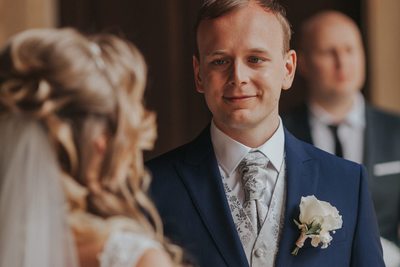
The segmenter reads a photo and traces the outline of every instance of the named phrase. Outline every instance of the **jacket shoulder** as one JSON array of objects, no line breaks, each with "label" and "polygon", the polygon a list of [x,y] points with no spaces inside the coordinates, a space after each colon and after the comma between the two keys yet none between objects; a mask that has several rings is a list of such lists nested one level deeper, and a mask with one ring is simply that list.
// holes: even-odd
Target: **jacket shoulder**
[{"label": "jacket shoulder", "polygon": [[146,166],[151,169],[165,165],[169,165],[178,160],[179,160],[183,159],[186,152],[185,152],[190,144],[191,143],[188,143],[171,150],[156,157],[146,162],[145,163]]},{"label": "jacket shoulder", "polygon": [[386,111],[382,109],[370,106],[367,106],[367,117],[369,120],[373,120],[375,122],[379,122],[386,125],[390,125],[392,127],[400,127],[400,114],[395,113]]},{"label": "jacket shoulder", "polygon": [[208,155],[212,148],[209,126],[207,126],[195,139],[190,142],[183,145],[163,154],[152,159],[145,163],[146,166],[151,169],[153,168],[170,165],[174,163],[179,161],[192,162],[196,162]]}]

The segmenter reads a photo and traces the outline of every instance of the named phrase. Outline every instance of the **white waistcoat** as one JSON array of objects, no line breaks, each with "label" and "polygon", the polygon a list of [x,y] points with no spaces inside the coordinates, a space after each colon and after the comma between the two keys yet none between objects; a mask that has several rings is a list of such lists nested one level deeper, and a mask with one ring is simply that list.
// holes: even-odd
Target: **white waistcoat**
[{"label": "white waistcoat", "polygon": [[283,225],[286,194],[286,166],[284,161],[278,176],[272,196],[271,201],[266,218],[260,231],[258,236],[254,236],[249,228],[252,227],[250,221],[236,196],[232,194],[232,190],[228,186],[224,180],[223,182],[225,191],[235,225],[247,257],[250,267],[273,267],[275,264],[275,260],[278,249],[281,231]]}]

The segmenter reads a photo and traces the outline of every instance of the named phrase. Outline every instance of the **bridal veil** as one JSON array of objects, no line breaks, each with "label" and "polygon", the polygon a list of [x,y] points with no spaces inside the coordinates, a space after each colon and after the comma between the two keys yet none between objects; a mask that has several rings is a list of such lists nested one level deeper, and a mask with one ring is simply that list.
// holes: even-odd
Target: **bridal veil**
[{"label": "bridal veil", "polygon": [[36,120],[18,115],[5,115],[0,118],[0,245],[0,267],[26,267],[30,266],[53,267],[78,267],[73,238],[67,223],[67,205],[62,187],[57,158],[44,129],[40,123]]}]

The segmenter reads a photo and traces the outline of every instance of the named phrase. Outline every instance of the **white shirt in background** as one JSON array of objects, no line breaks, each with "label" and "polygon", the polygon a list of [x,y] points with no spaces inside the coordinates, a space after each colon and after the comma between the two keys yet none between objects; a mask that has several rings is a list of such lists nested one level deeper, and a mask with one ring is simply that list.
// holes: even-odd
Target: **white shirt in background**
[{"label": "white shirt in background", "polygon": [[[342,146],[344,158],[358,163],[362,163],[363,159],[364,133],[366,124],[365,111],[365,102],[361,93],[358,93],[352,108],[343,121],[339,123],[338,132],[338,136]],[[311,115],[310,120],[311,134],[314,145],[319,148],[330,153],[334,154],[335,148],[334,137],[328,126],[337,123],[331,115],[321,107],[318,105],[309,103],[309,106]]]}]

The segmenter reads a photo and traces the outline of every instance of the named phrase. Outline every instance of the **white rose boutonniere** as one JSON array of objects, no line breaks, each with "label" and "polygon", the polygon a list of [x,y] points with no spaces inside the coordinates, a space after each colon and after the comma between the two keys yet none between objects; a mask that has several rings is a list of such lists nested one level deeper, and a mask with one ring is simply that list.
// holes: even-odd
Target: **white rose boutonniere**
[{"label": "white rose boutonniere", "polygon": [[333,238],[330,234],[330,232],[341,228],[343,223],[342,218],[337,209],[328,202],[318,200],[314,195],[301,198],[299,222],[297,220],[293,220],[301,231],[300,236],[296,242],[296,248],[292,251],[292,255],[297,255],[300,248],[302,248],[306,239],[310,237],[312,246],[317,247],[321,242],[322,244],[321,249],[327,248]]}]

